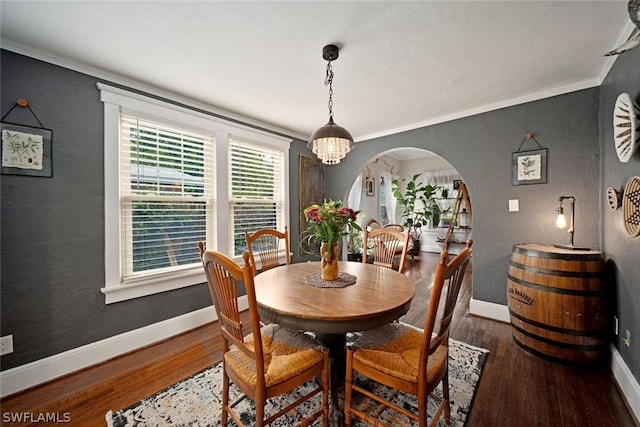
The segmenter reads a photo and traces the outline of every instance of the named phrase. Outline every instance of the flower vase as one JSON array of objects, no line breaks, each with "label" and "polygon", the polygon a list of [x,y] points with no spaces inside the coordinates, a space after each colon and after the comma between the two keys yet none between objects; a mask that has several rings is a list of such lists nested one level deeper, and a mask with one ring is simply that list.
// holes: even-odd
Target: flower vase
[{"label": "flower vase", "polygon": [[322,258],[321,262],[322,274],[322,279],[326,281],[331,281],[335,280],[339,278],[338,261],[339,250],[338,243],[334,242],[330,243],[322,242],[321,247],[321,254]]}]

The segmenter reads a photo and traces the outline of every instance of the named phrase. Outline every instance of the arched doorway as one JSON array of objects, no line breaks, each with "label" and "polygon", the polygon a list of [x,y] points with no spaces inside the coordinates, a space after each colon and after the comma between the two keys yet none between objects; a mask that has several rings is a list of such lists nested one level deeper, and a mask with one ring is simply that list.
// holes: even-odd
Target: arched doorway
[{"label": "arched doorway", "polygon": [[[373,218],[382,225],[393,224],[403,224],[406,220],[401,217],[396,200],[392,193],[392,183],[393,179],[406,180],[418,174],[418,182],[446,188],[446,192],[438,195],[437,203],[441,214],[433,217],[428,226],[422,227],[419,234],[420,252],[439,253],[442,249],[442,243],[449,225],[448,221],[457,190],[456,182],[463,179],[453,165],[437,154],[424,149],[403,147],[387,150],[367,160],[363,165],[344,197],[349,207],[361,211],[359,222],[363,225]],[[462,243],[471,237],[472,228],[469,220],[461,216],[454,230],[450,251],[454,253],[465,245]],[[349,244],[354,245],[353,238]]]}]

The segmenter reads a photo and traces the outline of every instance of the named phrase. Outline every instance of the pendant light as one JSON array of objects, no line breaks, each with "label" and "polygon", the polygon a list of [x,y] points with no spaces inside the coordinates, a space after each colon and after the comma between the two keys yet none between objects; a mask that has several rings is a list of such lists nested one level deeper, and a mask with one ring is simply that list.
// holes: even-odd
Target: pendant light
[{"label": "pendant light", "polygon": [[328,45],[323,48],[323,57],[327,62],[325,85],[329,85],[329,99],[328,103],[329,113],[329,122],[314,132],[311,136],[308,146],[324,164],[336,164],[342,162],[346,156],[354,146],[353,136],[344,128],[334,123],[333,116],[333,99],[332,101],[333,91],[332,84],[334,75],[332,69],[331,62],[337,59],[339,55],[339,48],[335,45]]}]

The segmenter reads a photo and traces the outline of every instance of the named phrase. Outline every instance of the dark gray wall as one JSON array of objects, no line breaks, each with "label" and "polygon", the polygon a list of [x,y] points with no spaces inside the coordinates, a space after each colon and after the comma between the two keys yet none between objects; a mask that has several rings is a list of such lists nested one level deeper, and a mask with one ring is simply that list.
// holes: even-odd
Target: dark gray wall
[{"label": "dark gray wall", "polygon": [[[506,305],[506,275],[513,244],[528,242],[568,244],[568,232],[553,227],[559,195],[574,195],[576,199],[576,244],[599,248],[599,223],[601,206],[599,192],[598,90],[593,88],[550,98],[359,143],[343,164],[330,168],[330,197],[342,197],[361,165],[378,154],[393,147],[416,147],[435,152],[453,165],[467,183],[472,201],[474,250],[473,273],[473,297],[478,300]],[[511,186],[511,156],[528,132],[534,133],[540,144],[548,149],[547,184]],[[508,199],[519,199],[520,212],[508,212]],[[526,148],[537,148],[532,141]]]},{"label": "dark gray wall", "polygon": [[[54,177],[50,179],[2,175],[1,189],[1,335],[14,334],[15,353],[1,357],[3,370],[208,306],[209,294],[202,285],[105,306],[101,288],[104,282],[103,108],[95,84],[98,79],[3,50],[2,53],[0,110],[3,115],[20,97],[30,100],[43,125],[53,129]],[[604,201],[601,181],[599,136],[602,140],[604,186],[620,184],[630,176],[639,174],[637,159],[625,166],[617,162],[610,137],[610,111],[620,87],[638,97],[638,50],[619,60],[605,82],[601,102],[597,87],[360,143],[342,165],[327,167],[327,197],[342,198],[363,164],[380,153],[395,147],[417,147],[433,151],[454,165],[468,184],[474,208],[474,299],[506,305],[506,271],[513,244],[522,242],[567,243],[567,233],[553,227],[558,195],[571,194],[577,197],[577,221],[576,244],[600,247],[600,225]],[[605,255],[616,262],[621,327],[638,325],[638,240],[623,235],[619,213],[605,211],[603,221]],[[517,149],[525,134],[531,131],[548,151],[548,184],[511,186],[511,153]],[[290,191],[292,250],[297,252],[298,218],[298,158],[301,153],[308,154],[304,141],[294,140],[290,153]],[[638,379],[638,351],[620,350]],[[20,123],[29,119],[24,111],[14,111],[9,118]],[[520,200],[520,213],[507,211],[508,199]],[[599,106],[607,112],[598,116]]]},{"label": "dark gray wall", "polygon": [[603,218],[602,235],[603,247],[613,276],[616,295],[617,315],[619,319],[619,329],[623,335],[627,329],[631,332],[632,346],[627,347],[621,343],[620,336],[616,338],[615,343],[623,359],[634,375],[636,379],[640,378],[640,323],[640,237],[632,237],[625,231],[622,210],[612,211],[606,206],[606,187],[623,188],[631,176],[640,176],[640,149],[627,164],[619,161],[614,148],[613,111],[615,102],[619,94],[626,92],[640,105],[640,48],[621,54],[601,86],[600,107],[600,134],[602,162],[602,191],[600,199],[603,206]]},{"label": "dark gray wall", "polygon": [[[211,305],[207,286],[200,285],[108,305],[100,289],[104,284],[104,250],[103,105],[100,101],[96,78],[3,50],[0,59],[2,65],[0,77],[1,88],[0,109],[3,116],[20,97],[29,100],[33,109],[44,126],[53,130],[53,178],[43,178],[1,175],[1,241],[0,334],[13,334],[14,353],[2,356],[2,371],[17,366],[131,330],[184,314]],[[38,125],[28,111],[18,107],[4,120],[23,124]],[[298,164],[292,160],[290,171],[292,185],[292,207],[297,207]],[[292,144],[291,154],[307,149],[302,142]]]}]

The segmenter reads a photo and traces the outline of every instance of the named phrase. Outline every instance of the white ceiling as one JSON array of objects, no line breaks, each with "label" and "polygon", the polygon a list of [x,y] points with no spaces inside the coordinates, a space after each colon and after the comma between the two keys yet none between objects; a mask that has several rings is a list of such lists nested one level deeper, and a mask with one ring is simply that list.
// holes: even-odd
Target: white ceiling
[{"label": "white ceiling", "polygon": [[324,86],[326,61],[321,57],[322,46],[331,43],[341,45],[340,58],[334,62],[334,121],[348,129],[358,141],[549,96],[599,85],[616,58],[602,56],[626,39],[633,27],[627,14],[627,1],[413,1],[351,2],[299,1],[280,2],[90,1],[0,1],[0,41],[1,47],[215,111],[220,111],[304,139],[328,120],[328,88]]}]

